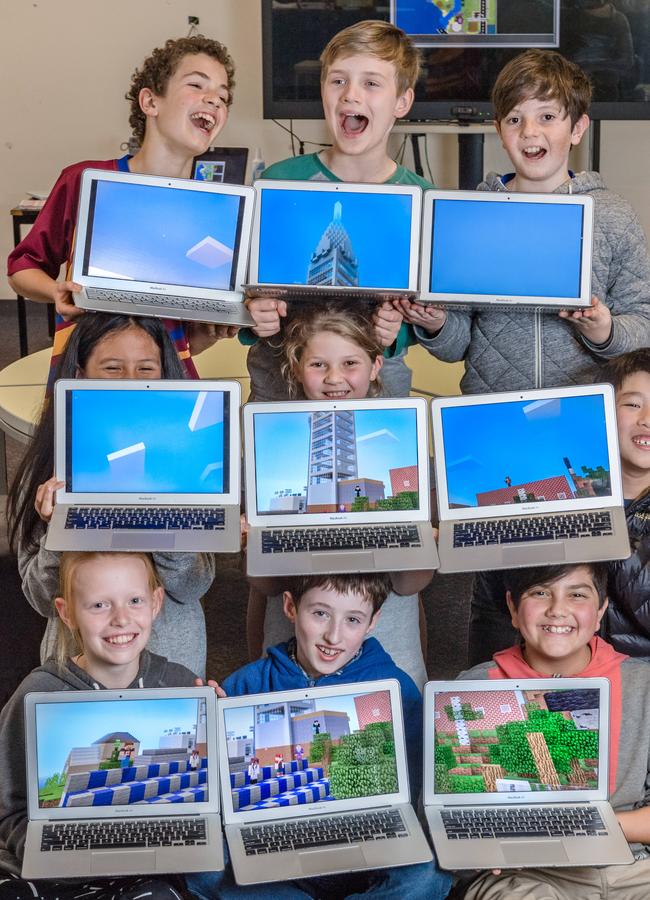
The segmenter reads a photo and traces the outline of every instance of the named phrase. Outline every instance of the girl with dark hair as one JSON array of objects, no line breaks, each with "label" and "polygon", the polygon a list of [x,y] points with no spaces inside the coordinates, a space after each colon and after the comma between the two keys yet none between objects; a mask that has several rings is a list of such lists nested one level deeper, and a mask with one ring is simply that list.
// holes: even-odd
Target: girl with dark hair
[{"label": "girl with dark hair", "polygon": [[[41,647],[42,662],[54,653],[56,638],[55,619],[52,601],[57,586],[60,553],[45,549],[46,526],[52,514],[56,490],[64,485],[54,478],[54,412],[52,400],[46,399],[40,420],[10,488],[7,507],[10,546],[16,552],[25,595],[30,605],[49,620]],[[99,313],[82,317],[70,338],[57,368],[57,378],[133,378],[137,379],[184,378],[184,368],[162,322],[158,320]],[[200,600],[214,580],[215,564],[213,554],[161,553],[152,554],[167,595],[162,611],[154,624],[149,649],[186,666],[200,676],[204,675],[206,651],[205,622]]]}]

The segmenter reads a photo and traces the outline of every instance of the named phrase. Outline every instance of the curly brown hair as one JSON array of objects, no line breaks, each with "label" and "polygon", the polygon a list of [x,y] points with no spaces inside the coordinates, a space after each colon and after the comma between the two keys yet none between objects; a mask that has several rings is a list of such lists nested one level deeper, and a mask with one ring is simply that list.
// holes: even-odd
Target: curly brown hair
[{"label": "curly brown hair", "polygon": [[[286,325],[280,346],[282,375],[288,386],[290,396],[294,398],[303,393],[297,375],[303,353],[308,343],[314,336],[323,332],[332,332],[354,343],[374,361],[383,354],[383,348],[375,336],[371,323],[363,308],[355,309],[338,304],[312,305],[306,303],[303,309],[296,313]],[[370,385],[368,395],[373,398],[381,393],[381,381],[378,376]]]},{"label": "curly brown hair", "polygon": [[184,57],[190,55],[205,54],[216,60],[224,66],[228,80],[228,107],[232,102],[232,94],[235,83],[234,76],[235,68],[234,63],[226,47],[218,41],[199,35],[167,40],[163,47],[155,49],[144,61],[141,67],[134,72],[129,90],[125,96],[130,103],[129,123],[138,142],[142,143],[145,133],[146,117],[140,107],[139,98],[140,91],[144,88],[148,88],[158,96],[164,96],[170,79],[173,75]]}]

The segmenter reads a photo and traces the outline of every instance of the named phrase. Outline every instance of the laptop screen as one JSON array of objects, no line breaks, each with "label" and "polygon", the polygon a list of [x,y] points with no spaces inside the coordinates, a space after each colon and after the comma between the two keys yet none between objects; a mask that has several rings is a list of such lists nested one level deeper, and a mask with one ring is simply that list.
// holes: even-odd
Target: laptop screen
[{"label": "laptop screen", "polygon": [[600,693],[598,689],[467,690],[460,681],[452,692],[435,692],[433,714],[435,794],[477,795],[477,800],[486,793],[501,793],[591,791],[598,790]]},{"label": "laptop screen", "polygon": [[93,179],[89,207],[89,223],[83,255],[82,274],[91,277],[220,290],[234,290],[240,244],[244,198],[235,194],[195,189],[184,189],[131,182]]},{"label": "laptop screen", "polygon": [[294,804],[309,804],[326,800],[348,800],[399,792],[398,769],[394,739],[391,695],[387,689],[312,699],[272,700],[264,704],[223,708],[223,721],[226,738],[233,812],[287,807]]},{"label": "laptop screen", "polygon": [[350,287],[408,289],[411,252],[411,235],[413,208],[413,194],[313,190],[303,189],[262,189],[259,194],[260,210],[258,277],[259,283]]},{"label": "laptop screen", "polygon": [[205,700],[197,697],[166,698],[104,700],[74,702],[62,700],[35,704],[36,764],[39,808],[79,808],[82,815],[88,807],[204,802],[208,800],[208,752]]},{"label": "laptop screen", "polygon": [[581,295],[581,274],[583,249],[584,208],[581,204],[530,202],[514,202],[474,199],[435,199],[433,209],[432,247],[429,285],[431,293],[491,297],[524,297],[579,299]]},{"label": "laptop screen", "polygon": [[330,516],[334,513],[358,513],[372,518],[373,513],[411,510],[420,512],[426,502],[419,494],[419,466],[428,464],[418,459],[417,411],[413,408],[387,408],[381,406],[367,409],[257,413],[253,417],[256,502],[256,514],[264,516],[319,515]]},{"label": "laptop screen", "polygon": [[579,504],[586,497],[612,497],[604,398],[602,394],[472,404],[470,397],[467,404],[441,408],[444,461],[449,509],[490,507],[516,503],[560,501]]},{"label": "laptop screen", "polygon": [[230,490],[229,440],[230,422],[230,395],[227,391],[209,390],[158,390],[136,389],[77,390],[73,388],[66,391],[66,492],[82,493],[223,494]]}]

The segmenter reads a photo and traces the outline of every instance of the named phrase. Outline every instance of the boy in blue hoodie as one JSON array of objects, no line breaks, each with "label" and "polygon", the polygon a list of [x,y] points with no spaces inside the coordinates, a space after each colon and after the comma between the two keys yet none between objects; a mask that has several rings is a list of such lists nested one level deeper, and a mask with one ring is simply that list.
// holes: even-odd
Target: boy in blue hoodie
[{"label": "boy in blue hoodie", "polygon": [[[383,603],[390,590],[390,581],[387,575],[362,574],[312,576],[296,579],[295,586],[283,596],[284,612],[295,627],[295,636],[291,640],[268,649],[267,657],[248,664],[225,679],[222,686],[227,696],[239,696],[263,692],[394,678],[400,682],[412,798],[416,803],[421,784],[422,760],[422,698],[413,680],[397,666],[375,638],[368,636],[375,627]],[[324,897],[353,897],[368,893],[389,900],[408,896],[410,900],[443,900],[451,885],[450,875],[439,871],[434,862],[386,869],[286,882],[239,887],[234,882],[230,865],[224,873],[207,873],[197,876],[187,876],[188,887],[198,898],[261,897],[287,898]]]}]

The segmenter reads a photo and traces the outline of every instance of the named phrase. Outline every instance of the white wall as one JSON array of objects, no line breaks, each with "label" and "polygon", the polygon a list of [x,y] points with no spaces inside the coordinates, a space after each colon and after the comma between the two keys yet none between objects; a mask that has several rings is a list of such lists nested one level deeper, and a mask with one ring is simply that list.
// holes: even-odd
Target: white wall
[{"label": "white wall", "polygon": [[[267,164],[291,154],[289,136],[273,123],[262,119],[261,0],[97,0],[0,0],[0,111],[0,210],[6,210],[0,221],[0,256],[4,259],[13,245],[9,209],[23,197],[26,189],[48,189],[64,165],[86,158],[108,158],[121,155],[120,144],[128,139],[128,103],[123,98],[133,70],[151,50],[169,38],[187,34],[187,15],[200,16],[200,32],[226,43],[237,64],[237,83],[230,121],[222,133],[223,145],[261,147]],[[650,123],[606,123],[602,129],[602,171],[611,188],[626,196],[636,207],[646,230],[650,234],[650,179],[645,178],[650,154]],[[435,181],[441,187],[456,187],[457,155],[455,137],[436,135],[429,137],[429,156]],[[503,171],[507,163],[495,135],[486,137],[485,167]],[[326,141],[323,122],[295,121],[294,128],[303,140]],[[587,156],[581,147],[573,164],[575,169],[585,168]],[[0,279],[0,297],[12,297],[3,275]],[[409,153],[404,162],[412,164]]]}]

